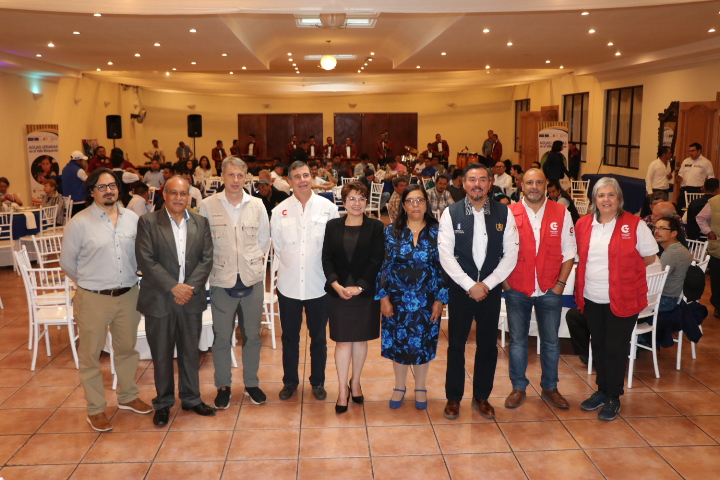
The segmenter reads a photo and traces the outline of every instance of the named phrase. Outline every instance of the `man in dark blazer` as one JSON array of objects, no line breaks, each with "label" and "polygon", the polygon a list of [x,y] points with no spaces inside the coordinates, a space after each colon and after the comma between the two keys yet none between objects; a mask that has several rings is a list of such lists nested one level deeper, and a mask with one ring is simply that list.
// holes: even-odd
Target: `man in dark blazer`
[{"label": "man in dark blazer", "polygon": [[200,415],[206,416],[215,414],[216,409],[205,404],[200,397],[198,344],[201,332],[202,314],[207,308],[205,286],[212,268],[213,246],[208,220],[203,217],[187,211],[185,207],[189,193],[189,184],[183,177],[175,176],[167,181],[164,188],[165,204],[162,209],[143,216],[137,227],[136,252],[138,269],[143,273],[137,309],[145,315],[147,338],[154,364],[154,377],[157,395],[152,401],[155,412],[153,421],[156,426],[168,425],[170,409],[175,404],[173,355],[176,347],[179,376],[179,394],[183,410],[191,410]]}]

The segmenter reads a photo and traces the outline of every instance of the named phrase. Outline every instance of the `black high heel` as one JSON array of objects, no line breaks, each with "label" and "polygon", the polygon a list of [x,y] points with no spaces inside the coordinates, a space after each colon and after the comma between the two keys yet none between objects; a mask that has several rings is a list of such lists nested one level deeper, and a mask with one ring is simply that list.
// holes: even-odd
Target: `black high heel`
[{"label": "black high heel", "polygon": [[[351,386],[349,383],[348,387],[350,391],[350,394],[349,394],[352,399],[353,402],[359,404],[363,404],[364,402],[364,395],[357,396],[353,396],[352,393]],[[352,378],[350,381],[351,384],[352,380]]]},{"label": "black high heel", "polygon": [[[336,401],[335,410],[337,415],[338,414],[346,413],[348,409],[349,402],[348,401],[348,405],[343,406],[339,405]],[[348,387],[348,397],[352,396],[351,395],[351,390],[349,386]]]}]

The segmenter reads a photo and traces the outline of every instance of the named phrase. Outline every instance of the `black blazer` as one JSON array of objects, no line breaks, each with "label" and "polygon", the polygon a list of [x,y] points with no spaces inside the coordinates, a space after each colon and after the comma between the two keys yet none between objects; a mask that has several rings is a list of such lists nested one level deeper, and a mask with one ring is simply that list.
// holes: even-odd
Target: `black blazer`
[{"label": "black blazer", "polygon": [[384,258],[385,251],[384,230],[384,224],[379,220],[364,216],[356,247],[351,259],[347,258],[343,243],[346,215],[329,221],[326,226],[323,246],[322,259],[323,268],[326,279],[325,291],[332,296],[340,297],[331,285],[335,280],[344,286],[350,275],[364,291],[358,296],[365,298],[373,298],[375,294],[375,282]]},{"label": "black blazer", "polygon": [[[135,249],[138,268],[143,274],[137,308],[143,314],[158,317],[163,317],[169,314],[175,297],[169,290],[178,284],[179,267],[173,231],[166,208],[141,216],[138,223]],[[202,313],[207,307],[207,300],[205,286],[213,264],[213,247],[209,224],[206,218],[189,211],[185,263],[185,277],[184,284],[194,287],[192,299],[184,306],[189,313]]]}]

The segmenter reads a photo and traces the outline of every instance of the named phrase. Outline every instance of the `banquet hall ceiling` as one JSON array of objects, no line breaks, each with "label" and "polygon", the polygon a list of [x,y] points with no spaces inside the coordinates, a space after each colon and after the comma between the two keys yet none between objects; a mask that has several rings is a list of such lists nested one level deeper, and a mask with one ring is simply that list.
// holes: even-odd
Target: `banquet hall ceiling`
[{"label": "banquet hall ceiling", "polygon": [[[459,0],[432,2],[425,0],[380,1],[360,0],[345,8],[337,2],[322,6],[305,1],[267,0],[263,2],[212,0],[203,3],[185,0],[60,2],[48,0],[35,0],[31,8],[26,1],[0,0],[0,71],[35,77],[88,76],[156,90],[238,95],[281,95],[452,91],[525,83],[575,72],[599,77],[675,67],[682,64],[720,58],[720,2],[603,1],[603,9],[592,9],[598,2],[517,0],[502,2]],[[366,18],[375,23],[371,28],[299,28],[298,18],[345,12],[349,18]],[[306,55],[353,55],[355,59],[341,60],[333,71],[320,70],[317,59],[308,60]]]}]

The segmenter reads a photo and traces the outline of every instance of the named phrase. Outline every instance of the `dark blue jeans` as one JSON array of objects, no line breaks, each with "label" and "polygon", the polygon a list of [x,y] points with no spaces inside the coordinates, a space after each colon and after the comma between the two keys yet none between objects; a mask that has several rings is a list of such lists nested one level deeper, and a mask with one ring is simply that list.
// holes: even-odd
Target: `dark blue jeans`
[{"label": "dark blue jeans", "polygon": [[532,309],[535,308],[536,317],[541,345],[541,362],[542,368],[541,387],[545,390],[552,390],[557,388],[560,347],[558,335],[562,309],[562,296],[549,290],[543,295],[535,297],[529,297],[519,292],[510,289],[504,292],[510,336],[509,355],[509,373],[513,389],[525,391],[529,383],[526,374],[528,362],[528,338]]}]

